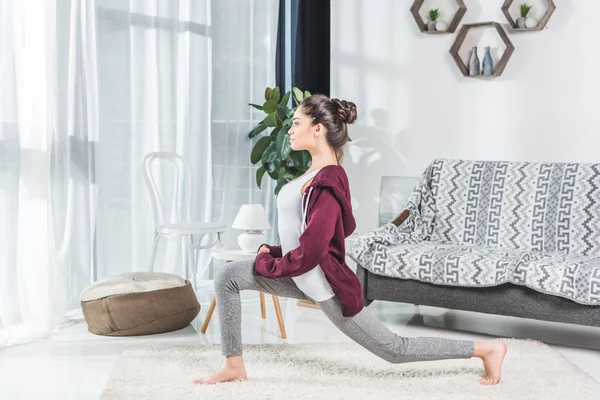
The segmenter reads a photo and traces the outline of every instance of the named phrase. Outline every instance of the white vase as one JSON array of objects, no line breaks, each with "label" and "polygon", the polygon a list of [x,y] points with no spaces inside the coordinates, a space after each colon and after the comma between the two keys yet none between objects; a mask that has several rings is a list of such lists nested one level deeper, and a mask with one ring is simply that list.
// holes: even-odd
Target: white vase
[{"label": "white vase", "polygon": [[442,20],[438,20],[437,22],[436,20],[435,29],[438,31],[447,31],[447,30],[449,26],[447,22]]},{"label": "white vase", "polygon": [[533,17],[527,17],[525,20],[525,27],[528,28],[533,28],[537,27],[539,22],[537,18]]},{"label": "white vase", "polygon": [[428,21],[427,24],[427,31],[433,32],[431,31],[436,31],[436,21]]},{"label": "white vase", "polygon": [[521,28],[520,29],[526,28],[525,23],[525,22],[527,18],[525,17],[519,17],[516,22],[517,22],[517,28]]}]

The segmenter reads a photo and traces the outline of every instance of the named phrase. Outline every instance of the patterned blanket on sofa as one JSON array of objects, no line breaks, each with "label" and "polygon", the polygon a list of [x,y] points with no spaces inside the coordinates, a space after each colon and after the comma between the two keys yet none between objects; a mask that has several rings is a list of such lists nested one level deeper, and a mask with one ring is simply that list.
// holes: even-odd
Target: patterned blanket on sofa
[{"label": "patterned blanket on sofa", "polygon": [[408,218],[399,228],[391,223],[359,236],[348,254],[364,268],[376,274],[404,279],[410,279],[442,285],[473,287],[486,287],[509,283],[526,286],[537,291],[566,298],[585,305],[600,305],[600,164],[579,164],[444,160],[434,160],[426,169],[419,183],[413,191],[406,206],[410,213]]}]

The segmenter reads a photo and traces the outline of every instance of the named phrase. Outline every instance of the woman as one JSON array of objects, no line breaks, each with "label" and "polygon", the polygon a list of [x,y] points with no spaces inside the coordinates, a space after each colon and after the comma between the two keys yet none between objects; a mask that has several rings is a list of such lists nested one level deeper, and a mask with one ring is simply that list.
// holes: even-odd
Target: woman
[{"label": "woman", "polygon": [[502,364],[507,348],[502,342],[478,342],[432,338],[404,338],[393,333],[364,309],[360,284],[356,276],[345,263],[344,239],[355,230],[355,222],[351,211],[349,184],[344,170],[339,164],[342,157],[342,149],[348,140],[347,126],[356,120],[356,107],[353,103],[314,94],[304,100],[294,114],[292,126],[289,131],[292,150],[308,150],[312,157],[311,167],[304,175],[288,183],[281,189],[277,200],[281,246],[262,245],[254,261],[243,261],[228,264],[220,269],[215,279],[215,286],[221,333],[222,354],[226,357],[224,367],[214,374],[194,381],[200,384],[210,384],[247,379],[242,353],[240,291],[251,289],[283,297],[313,300],[328,318],[345,334],[374,354],[392,363],[477,357],[482,359],[486,375],[479,383],[486,385],[496,384],[500,381]]}]

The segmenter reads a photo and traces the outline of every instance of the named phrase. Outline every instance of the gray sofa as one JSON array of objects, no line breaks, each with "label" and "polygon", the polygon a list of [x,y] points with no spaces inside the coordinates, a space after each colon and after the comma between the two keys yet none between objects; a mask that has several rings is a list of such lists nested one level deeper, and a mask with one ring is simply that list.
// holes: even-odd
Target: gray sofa
[{"label": "gray sofa", "polygon": [[347,254],[357,263],[357,274],[363,286],[363,295],[366,306],[375,300],[383,300],[600,327],[600,164],[504,162],[436,159],[428,166],[410,196],[405,208],[396,219],[358,237]]}]

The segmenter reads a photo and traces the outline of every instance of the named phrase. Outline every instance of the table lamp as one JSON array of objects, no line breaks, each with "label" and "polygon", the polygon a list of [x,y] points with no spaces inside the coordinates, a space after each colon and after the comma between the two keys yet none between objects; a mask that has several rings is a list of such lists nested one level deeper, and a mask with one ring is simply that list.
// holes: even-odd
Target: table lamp
[{"label": "table lamp", "polygon": [[259,246],[265,242],[265,236],[262,231],[271,228],[263,207],[261,204],[246,204],[242,205],[232,225],[232,228],[247,231],[238,236],[238,244],[243,252],[249,254],[256,253]]}]

